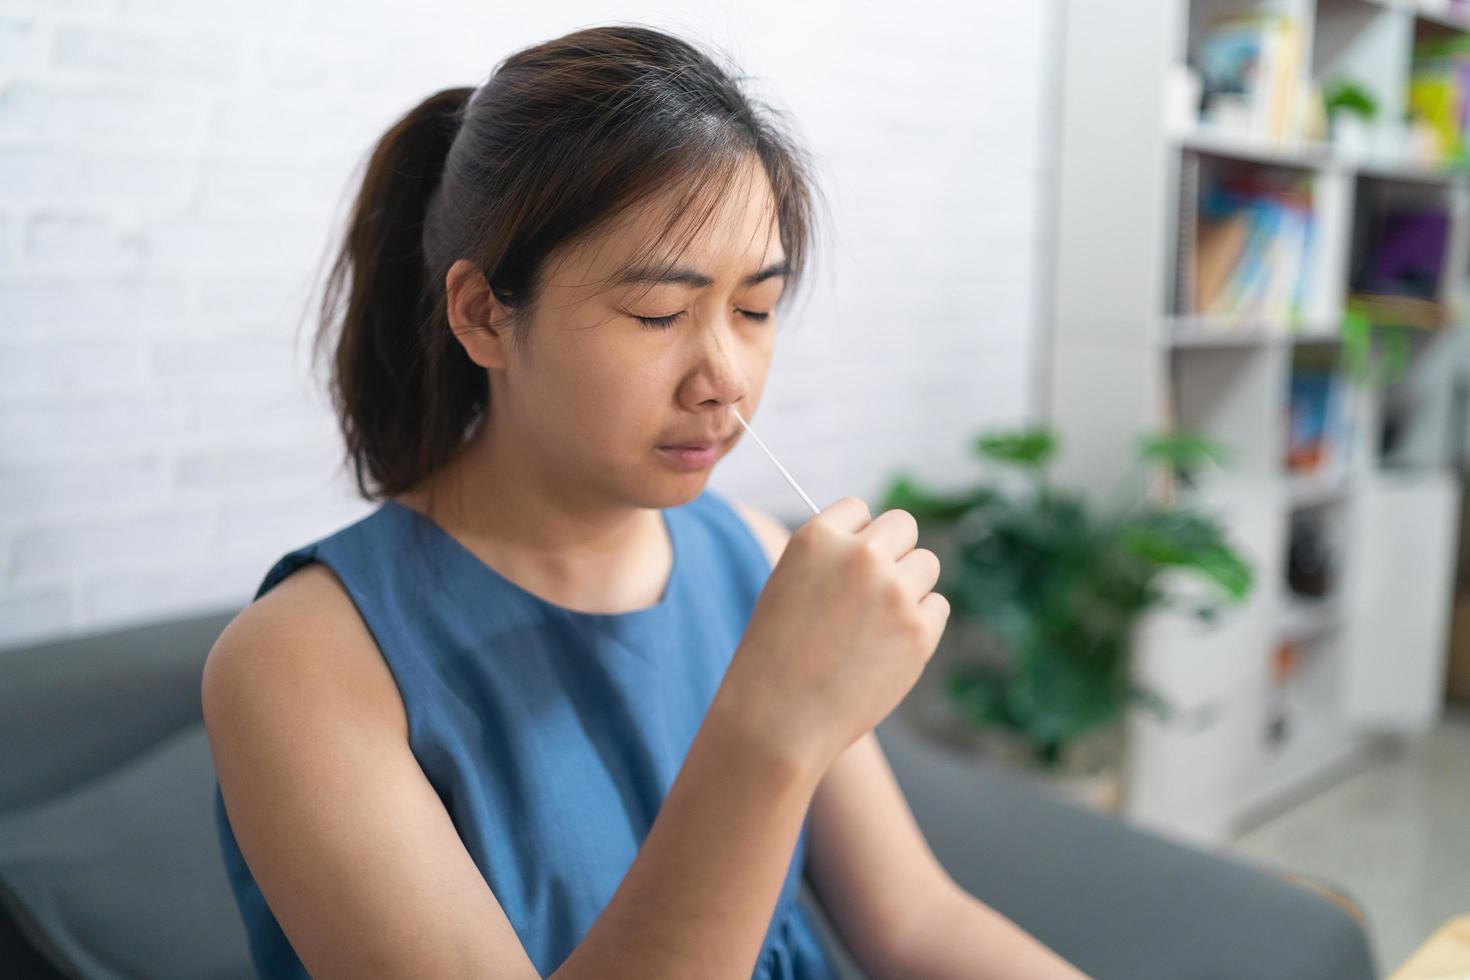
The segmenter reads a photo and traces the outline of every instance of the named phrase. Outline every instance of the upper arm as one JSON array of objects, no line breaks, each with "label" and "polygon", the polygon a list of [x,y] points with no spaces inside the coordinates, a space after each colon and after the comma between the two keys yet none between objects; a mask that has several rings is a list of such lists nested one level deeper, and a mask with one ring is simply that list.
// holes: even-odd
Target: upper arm
[{"label": "upper arm", "polygon": [[403,702],[373,639],[335,577],[321,564],[311,564],[242,611],[220,636],[206,662],[201,688],[208,739],[230,825],[255,881],[298,956],[312,976],[539,976],[409,748]]},{"label": "upper arm", "polygon": [[[911,915],[957,887],[938,862],[918,826],[874,734],[869,732],[844,751],[826,772],[815,792],[810,812],[808,871],[814,891],[845,941],[870,970],[884,973],[879,964],[891,960]],[[775,565],[791,532],[756,508],[734,502]]]},{"label": "upper arm", "polygon": [[731,499],[732,506],[745,521],[762,546],[772,566],[776,565],[792,532],[781,523],[764,512],[747,504]]}]

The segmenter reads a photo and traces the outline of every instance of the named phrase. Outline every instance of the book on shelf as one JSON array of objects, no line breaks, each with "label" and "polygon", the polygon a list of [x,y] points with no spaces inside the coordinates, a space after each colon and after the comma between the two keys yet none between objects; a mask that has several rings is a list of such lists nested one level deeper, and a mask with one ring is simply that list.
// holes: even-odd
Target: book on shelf
[{"label": "book on shelf", "polygon": [[1446,324],[1447,314],[1439,296],[1449,239],[1450,217],[1445,207],[1412,205],[1393,208],[1375,216],[1371,236],[1353,283],[1351,303],[1364,312],[1375,325],[1436,329]]},{"label": "book on shelf", "polygon": [[1314,241],[1310,183],[1307,177],[1252,168],[1207,174],[1197,157],[1188,154],[1182,175],[1174,313],[1181,315],[1207,315],[1229,320],[1251,320],[1285,324],[1300,321],[1307,298]]},{"label": "book on shelf", "polygon": [[1298,19],[1282,9],[1269,8],[1220,16],[1211,22],[1192,54],[1202,82],[1201,124],[1277,141],[1294,134],[1298,101],[1297,94],[1302,57],[1303,33]]},{"label": "book on shelf", "polygon": [[1329,480],[1344,476],[1347,467],[1350,431],[1349,401],[1344,390],[1345,379],[1333,369],[1299,366],[1291,374],[1286,427],[1286,468],[1292,476]]}]

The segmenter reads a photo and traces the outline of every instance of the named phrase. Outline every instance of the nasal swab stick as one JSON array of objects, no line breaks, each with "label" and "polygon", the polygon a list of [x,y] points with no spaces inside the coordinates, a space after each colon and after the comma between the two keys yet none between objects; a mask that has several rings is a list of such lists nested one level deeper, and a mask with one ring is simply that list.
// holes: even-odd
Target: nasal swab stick
[{"label": "nasal swab stick", "polygon": [[819,515],[821,511],[776,458],[736,410],[732,406],[731,410],[740,423],[770,459],[784,478],[810,508],[814,515]]}]

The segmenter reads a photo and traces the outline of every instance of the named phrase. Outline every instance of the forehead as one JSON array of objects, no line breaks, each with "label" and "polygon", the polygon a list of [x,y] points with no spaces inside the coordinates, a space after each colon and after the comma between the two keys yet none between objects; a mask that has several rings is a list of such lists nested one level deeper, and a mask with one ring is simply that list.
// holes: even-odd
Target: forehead
[{"label": "forehead", "polygon": [[553,278],[575,273],[574,280],[601,289],[614,284],[619,273],[630,268],[680,266],[720,278],[740,278],[780,255],[779,224],[776,217],[776,202],[764,170],[752,157],[727,179],[716,179],[702,187],[682,187],[659,193],[624,210],[599,229],[567,249],[552,265]]}]

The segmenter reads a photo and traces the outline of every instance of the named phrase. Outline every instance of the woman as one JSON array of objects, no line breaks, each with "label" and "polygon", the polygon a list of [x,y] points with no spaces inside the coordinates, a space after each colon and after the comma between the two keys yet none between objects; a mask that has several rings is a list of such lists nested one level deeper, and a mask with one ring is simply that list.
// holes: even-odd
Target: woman
[{"label": "woman", "polygon": [[262,975],[477,977],[830,977],[830,960],[796,898],[803,870],[854,954],[874,976],[1075,976],[1067,963],[949,881],[923,841],[870,731],[914,683],[949,614],[911,515],[842,498],[794,533],[703,488],[713,465],[739,438],[733,409],[754,416],[773,350],[776,311],[804,269],[813,208],[807,169],[794,145],[704,53],[649,28],[583,30],[510,56],[481,88],[440,91],[397,121],[374,149],[327,292],[320,340],[336,328],[333,396],[360,490],[382,505],[363,519],[282,557],[209,655],[203,682],[205,714],[219,781],[216,808],[226,864]]}]

